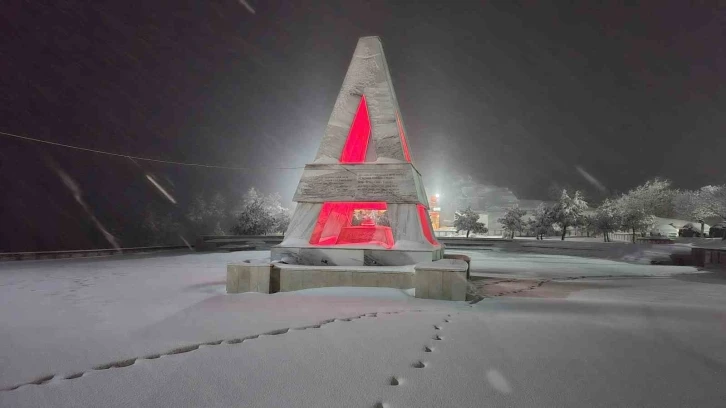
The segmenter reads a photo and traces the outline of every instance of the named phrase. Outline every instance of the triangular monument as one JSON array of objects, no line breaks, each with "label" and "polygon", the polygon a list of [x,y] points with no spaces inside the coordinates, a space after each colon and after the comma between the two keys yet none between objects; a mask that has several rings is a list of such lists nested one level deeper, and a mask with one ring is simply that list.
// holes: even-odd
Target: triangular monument
[{"label": "triangular monument", "polygon": [[428,212],[428,204],[420,174],[412,162],[404,126],[380,39],[376,37],[364,37],[359,40],[314,161],[306,166],[293,199],[297,204],[283,242],[272,249],[272,260],[307,265],[407,265],[443,258],[443,249],[434,236]]}]

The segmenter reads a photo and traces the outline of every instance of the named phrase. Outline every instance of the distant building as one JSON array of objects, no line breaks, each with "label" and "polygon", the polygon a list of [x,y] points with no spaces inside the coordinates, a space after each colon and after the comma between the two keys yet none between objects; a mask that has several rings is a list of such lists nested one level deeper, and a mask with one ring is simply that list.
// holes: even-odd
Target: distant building
[{"label": "distant building", "polygon": [[[479,216],[479,220],[484,223],[489,230],[487,236],[501,236],[504,232],[501,224],[496,221],[503,217],[507,209],[515,205],[527,211],[529,216],[540,203],[553,204],[553,202],[517,198],[509,188],[477,183],[469,180],[459,183],[457,191],[452,192],[441,198],[435,196],[435,204],[430,199],[430,206],[440,209],[436,213],[437,224],[434,228],[438,234],[444,236],[453,234],[453,222],[456,211],[462,210],[471,207]],[[434,224],[434,215],[432,214],[432,224]]]},{"label": "distant building", "polygon": [[726,234],[726,222],[722,222],[712,226],[708,231],[709,231],[709,237],[714,238],[723,238]]},{"label": "distant building", "polygon": [[440,218],[440,214],[441,210],[439,203],[439,194],[436,194],[429,197],[429,215],[433,229],[437,230],[441,228]]},{"label": "distant building", "polygon": [[[673,238],[681,236],[682,237],[701,237],[701,228],[700,223],[696,223],[688,220],[655,217],[655,221],[649,235],[654,236],[660,236]],[[704,235],[709,234],[710,225],[704,223]]]}]

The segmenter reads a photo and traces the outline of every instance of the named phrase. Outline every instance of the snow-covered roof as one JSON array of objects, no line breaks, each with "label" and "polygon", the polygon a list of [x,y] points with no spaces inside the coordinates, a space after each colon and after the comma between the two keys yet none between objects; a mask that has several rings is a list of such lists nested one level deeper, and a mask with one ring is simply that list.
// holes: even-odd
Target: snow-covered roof
[{"label": "snow-covered roof", "polygon": [[[701,227],[699,222],[680,219],[676,219],[656,217],[653,229],[667,229],[667,227],[678,229],[684,228],[688,224],[692,224],[696,230],[700,230]],[[711,226],[707,224],[704,224],[704,230],[707,231]]]}]

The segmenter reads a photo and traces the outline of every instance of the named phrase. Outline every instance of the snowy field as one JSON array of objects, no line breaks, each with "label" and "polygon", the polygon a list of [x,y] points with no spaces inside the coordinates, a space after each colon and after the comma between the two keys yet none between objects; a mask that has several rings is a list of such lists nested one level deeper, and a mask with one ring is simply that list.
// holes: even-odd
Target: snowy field
[{"label": "snowy field", "polygon": [[[579,257],[566,255],[529,253],[494,248],[489,250],[468,251],[464,250],[446,250],[447,253],[468,255],[471,259],[471,272],[475,275],[482,276],[532,278],[573,277],[587,276],[592,277],[660,276],[670,276],[676,274],[696,272],[695,268],[691,267],[664,265],[650,265],[651,259],[661,259],[665,257],[664,252],[651,251],[647,252],[630,253],[623,255],[617,250],[603,255],[614,259],[605,259],[589,257]],[[568,253],[572,251],[561,251]]]},{"label": "snowy field", "polygon": [[[490,241],[483,243],[481,249],[486,249],[494,251],[522,254],[533,254],[571,256],[627,262],[633,264],[650,265],[652,261],[668,264],[674,264],[673,256],[690,258],[692,245],[722,247],[726,244],[719,240],[703,240],[695,239],[690,242],[680,242],[668,245],[660,244],[641,244],[635,245],[625,242],[603,242],[601,238],[572,237],[566,240],[554,239],[535,240],[534,238],[517,238],[513,241]],[[470,249],[452,243],[447,246],[447,251],[461,248]]]},{"label": "snowy field", "polygon": [[1,407],[197,407],[201,406],[304,407],[659,406],[725,406],[726,397],[726,281],[722,275],[698,272],[690,267],[636,265],[613,261],[552,255],[502,253],[497,251],[454,251],[471,256],[474,275],[564,279],[557,286],[566,288],[566,296],[551,298],[521,296],[484,299],[476,304],[416,299],[402,290],[366,288],[327,288],[269,295],[251,293],[228,295],[224,292],[225,265],[229,262],[268,256],[266,252],[218,254],[171,253],[86,259],[0,263],[0,401]]}]

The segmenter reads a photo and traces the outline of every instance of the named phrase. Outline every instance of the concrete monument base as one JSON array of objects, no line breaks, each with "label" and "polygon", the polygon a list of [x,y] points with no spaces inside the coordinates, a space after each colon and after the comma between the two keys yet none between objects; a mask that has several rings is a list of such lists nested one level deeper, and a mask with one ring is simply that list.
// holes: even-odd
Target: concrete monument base
[{"label": "concrete monument base", "polygon": [[327,266],[293,265],[263,261],[232,264],[227,265],[227,293],[255,292],[270,293],[292,291],[323,287],[382,287],[402,289],[415,288],[415,296],[419,298],[463,301],[466,297],[468,265],[466,261],[457,259],[444,259],[436,261],[427,261],[415,265],[399,266]]},{"label": "concrete monument base", "polygon": [[383,287],[403,289],[413,288],[414,270],[412,265],[400,267],[375,267],[367,266],[351,267],[290,265],[277,263],[273,265],[270,285],[274,293],[322,287]]},{"label": "concrete monument base", "polygon": [[346,246],[324,247],[319,246],[297,247],[290,247],[276,246],[271,249],[271,260],[289,264],[302,265],[333,266],[403,266],[442,259],[444,251],[442,247],[432,249],[400,250],[389,250],[377,247],[355,246]]},{"label": "concrete monument base", "polygon": [[227,293],[241,293],[248,292],[271,293],[270,288],[270,282],[271,264],[265,261],[261,262],[253,262],[245,262],[227,265],[227,276],[226,287]]},{"label": "concrete monument base", "polygon": [[443,259],[438,261],[422,263],[415,265],[415,295],[417,298],[466,301],[468,265],[465,260],[455,259]]}]

